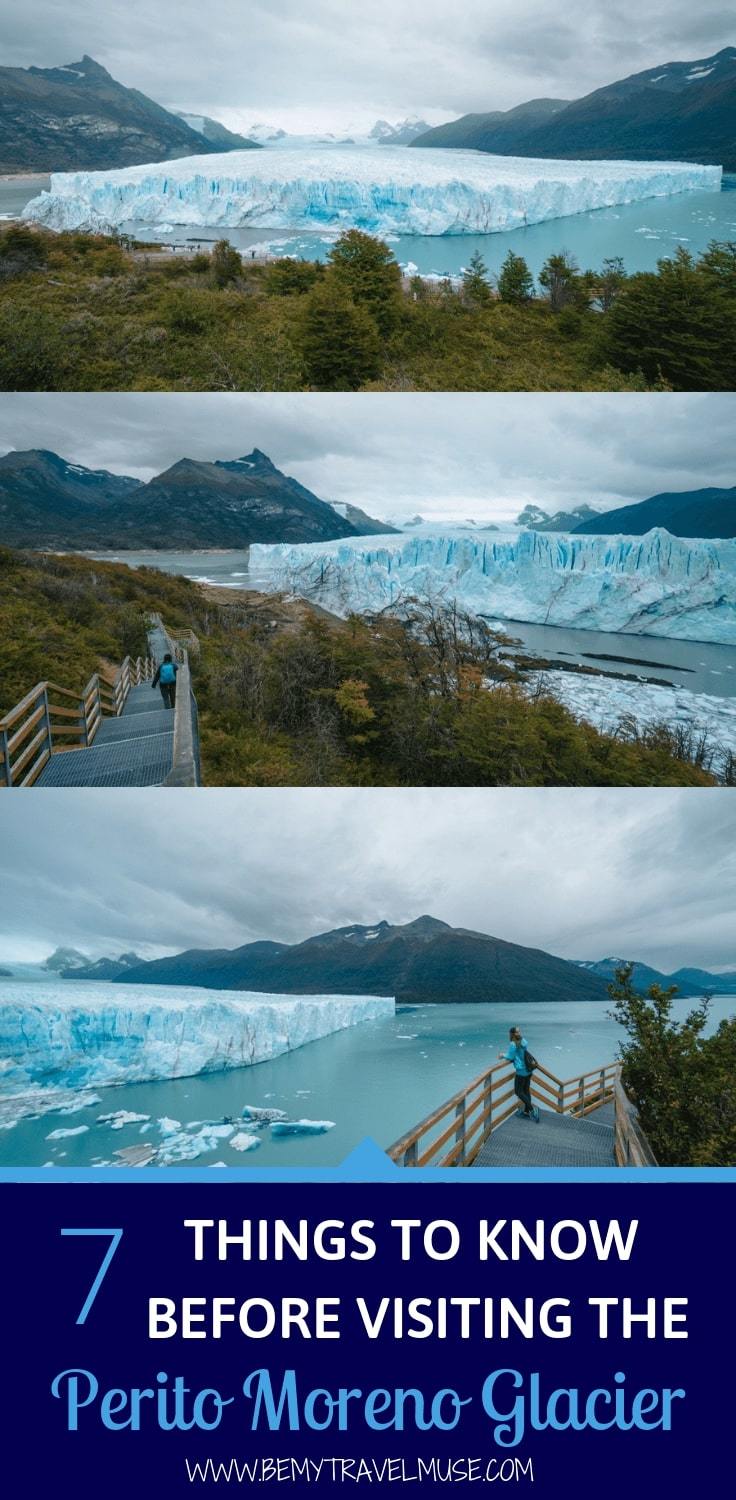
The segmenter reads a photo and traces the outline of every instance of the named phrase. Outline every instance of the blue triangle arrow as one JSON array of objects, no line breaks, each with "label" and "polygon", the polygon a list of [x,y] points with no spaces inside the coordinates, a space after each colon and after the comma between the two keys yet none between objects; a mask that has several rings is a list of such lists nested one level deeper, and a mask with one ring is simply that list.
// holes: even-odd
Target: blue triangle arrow
[{"label": "blue triangle arrow", "polygon": [[367,1137],[349,1153],[340,1166],[341,1174],[351,1179],[369,1179],[374,1180],[393,1176],[399,1169],[386,1153],[377,1144],[372,1138]]}]

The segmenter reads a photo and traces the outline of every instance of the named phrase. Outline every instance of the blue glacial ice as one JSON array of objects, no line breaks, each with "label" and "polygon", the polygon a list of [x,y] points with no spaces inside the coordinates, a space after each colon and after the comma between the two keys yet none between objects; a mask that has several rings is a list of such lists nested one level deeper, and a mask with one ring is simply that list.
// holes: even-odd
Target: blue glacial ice
[{"label": "blue glacial ice", "polygon": [[682,540],[659,528],[641,537],[523,533],[506,540],[490,540],[466,535],[426,535],[377,544],[374,537],[338,543],[266,546],[253,545],[249,564],[255,574],[268,576],[273,588],[309,598],[340,615],[398,607],[409,598],[456,599],[462,607],[495,621],[518,621],[736,645],[736,540]]},{"label": "blue glacial ice", "polygon": [[721,167],[672,162],[563,161],[491,156],[480,152],[357,146],[332,148],[275,148],[263,153],[239,152],[183,159],[104,172],[54,173],[49,189],[26,206],[25,217],[58,230],[74,228],[113,229],[132,222],[154,226],[203,226],[339,230],[352,227],[379,234],[451,235],[505,231],[569,215],[694,190],[718,190],[722,176]]},{"label": "blue glacial ice", "polygon": [[[88,1088],[181,1077],[244,1067],[277,1057],[347,1027],[395,1014],[394,999],[369,996],[292,996],[202,990],[198,988],[120,987],[89,983],[66,985],[52,981],[48,989],[5,983],[0,1004],[0,1119],[8,1122],[64,1107],[84,1107],[96,1098]],[[164,1118],[158,1123],[162,1136],[172,1138],[172,1150],[180,1149],[181,1122]],[[121,1116],[114,1111],[100,1122],[113,1130]],[[216,1127],[202,1121],[208,1132]]]}]

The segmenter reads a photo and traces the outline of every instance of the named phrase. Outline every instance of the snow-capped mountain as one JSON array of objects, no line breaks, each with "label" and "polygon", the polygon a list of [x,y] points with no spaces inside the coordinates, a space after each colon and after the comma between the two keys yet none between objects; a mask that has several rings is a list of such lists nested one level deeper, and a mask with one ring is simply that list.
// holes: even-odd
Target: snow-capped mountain
[{"label": "snow-capped mountain", "polygon": [[393,124],[383,119],[377,121],[370,133],[370,138],[381,144],[402,145],[408,145],[430,129],[427,122],[418,117],[414,116]]}]

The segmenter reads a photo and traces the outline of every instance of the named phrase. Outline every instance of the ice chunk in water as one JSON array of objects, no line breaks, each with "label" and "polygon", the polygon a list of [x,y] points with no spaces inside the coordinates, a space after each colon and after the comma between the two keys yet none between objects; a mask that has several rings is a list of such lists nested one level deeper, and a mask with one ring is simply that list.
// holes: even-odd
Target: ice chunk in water
[{"label": "ice chunk in water", "polygon": [[329,1121],[316,1121],[303,1119],[296,1121],[281,1121],[273,1122],[270,1127],[272,1134],[277,1136],[300,1135],[315,1135],[324,1133],[334,1128],[335,1122]]},{"label": "ice chunk in water", "polygon": [[273,1108],[264,1108],[250,1105],[246,1105],[242,1112],[243,1118],[264,1124],[287,1119],[288,1117],[287,1113],[281,1110]]},{"label": "ice chunk in water", "polygon": [[243,1132],[239,1132],[230,1139],[229,1144],[231,1148],[241,1152],[247,1152],[257,1148],[260,1144],[260,1138],[256,1135]]}]

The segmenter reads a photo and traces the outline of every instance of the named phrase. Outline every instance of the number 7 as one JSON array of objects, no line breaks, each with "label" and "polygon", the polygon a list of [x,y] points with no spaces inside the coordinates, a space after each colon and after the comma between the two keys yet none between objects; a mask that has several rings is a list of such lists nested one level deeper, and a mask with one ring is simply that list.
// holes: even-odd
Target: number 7
[{"label": "number 7", "polygon": [[110,1243],[81,1310],[76,1320],[78,1326],[85,1323],[89,1313],[123,1235],[123,1229],[95,1228],[62,1228],[60,1232],[62,1236],[97,1236],[110,1238]]}]

